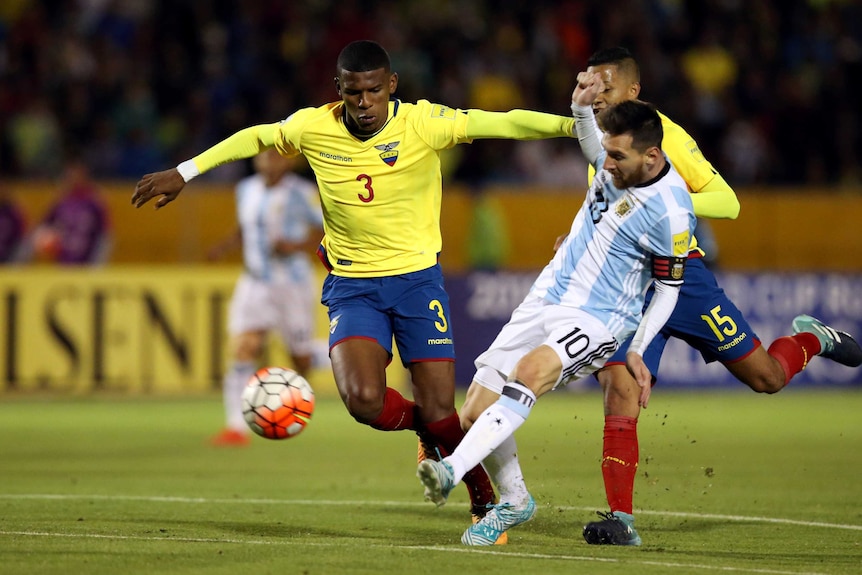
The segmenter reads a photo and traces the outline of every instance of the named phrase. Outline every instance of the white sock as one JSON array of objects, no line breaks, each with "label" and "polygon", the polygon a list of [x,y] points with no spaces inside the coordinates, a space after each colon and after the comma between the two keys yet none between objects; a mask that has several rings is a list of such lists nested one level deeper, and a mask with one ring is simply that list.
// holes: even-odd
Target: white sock
[{"label": "white sock", "polygon": [[504,387],[500,398],[479,416],[453,453],[445,459],[452,467],[456,483],[460,481],[464,474],[484,460],[513,433],[527,418],[536,398],[531,390],[519,382],[508,382]]},{"label": "white sock", "polygon": [[227,428],[244,432],[248,431],[248,427],[243,417],[242,410],[241,395],[248,381],[256,370],[256,364],[252,362],[235,362],[230,367],[223,380],[223,399]]},{"label": "white sock", "polygon": [[506,502],[521,505],[527,502],[529,495],[518,458],[516,442],[513,435],[506,439],[482,462],[483,466],[499,492],[500,502]]}]

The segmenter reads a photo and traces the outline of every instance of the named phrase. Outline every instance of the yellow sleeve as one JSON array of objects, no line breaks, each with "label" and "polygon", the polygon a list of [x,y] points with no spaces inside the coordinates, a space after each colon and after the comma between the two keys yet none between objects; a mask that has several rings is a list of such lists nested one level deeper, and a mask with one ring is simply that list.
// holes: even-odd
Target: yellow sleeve
[{"label": "yellow sleeve", "polygon": [[237,132],[193,158],[194,163],[201,174],[218,166],[237,160],[252,157],[264,150],[274,145],[276,131],[281,123],[263,124],[246,128]]},{"label": "yellow sleeve", "polygon": [[695,215],[699,217],[716,218],[736,219],[740,211],[740,203],[734,191],[720,174],[716,174],[709,182],[699,190],[695,191],[691,196]]},{"label": "yellow sleeve", "polygon": [[470,139],[484,139],[493,138],[527,140],[543,139],[557,137],[574,137],[574,118],[527,110],[514,110],[507,112],[492,112],[476,109],[469,109],[467,113],[466,137]]},{"label": "yellow sleeve", "polygon": [[681,127],[660,113],[664,133],[662,148],[675,169],[686,182],[692,195],[692,199],[695,215],[699,217],[736,219],[740,208],[735,192],[702,154],[696,141]]}]

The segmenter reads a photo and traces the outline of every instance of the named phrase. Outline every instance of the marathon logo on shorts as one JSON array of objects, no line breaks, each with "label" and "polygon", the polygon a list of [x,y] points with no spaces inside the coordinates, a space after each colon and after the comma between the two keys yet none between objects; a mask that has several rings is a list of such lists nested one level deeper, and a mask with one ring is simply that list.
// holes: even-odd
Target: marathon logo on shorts
[{"label": "marathon logo on shorts", "polygon": [[333,335],[335,331],[339,322],[341,315],[342,314],[339,314],[331,319],[329,326],[329,333]]},{"label": "marathon logo on shorts", "polygon": [[727,350],[735,346],[743,341],[747,338],[747,334],[744,332],[739,335],[731,341],[718,347],[717,349],[719,352]]},{"label": "marathon logo on shorts", "polygon": [[398,141],[385,144],[377,145],[373,146],[382,152],[379,156],[384,162],[391,167],[395,164],[398,158],[398,152],[394,149],[401,143]]},{"label": "marathon logo on shorts", "polygon": [[453,345],[453,338],[427,338],[427,345]]}]

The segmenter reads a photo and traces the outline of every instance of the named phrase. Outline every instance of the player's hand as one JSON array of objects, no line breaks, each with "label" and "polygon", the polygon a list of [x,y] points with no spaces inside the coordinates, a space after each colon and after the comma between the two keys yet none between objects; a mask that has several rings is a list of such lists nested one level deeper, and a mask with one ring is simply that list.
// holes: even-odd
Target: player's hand
[{"label": "player's hand", "polygon": [[137,209],[152,199],[158,197],[155,206],[156,210],[175,200],[186,184],[182,176],[176,168],[149,174],[142,177],[136,185],[131,201]]},{"label": "player's hand", "polygon": [[596,73],[580,72],[577,77],[577,84],[573,92],[572,97],[573,103],[579,106],[588,106],[592,104],[600,92],[604,90],[605,86],[600,74]]},{"label": "player's hand", "polygon": [[629,351],[626,355],[626,366],[631,374],[635,379],[641,390],[639,398],[639,406],[643,408],[647,408],[649,398],[651,393],[652,385],[652,375],[645,364],[641,355]]}]

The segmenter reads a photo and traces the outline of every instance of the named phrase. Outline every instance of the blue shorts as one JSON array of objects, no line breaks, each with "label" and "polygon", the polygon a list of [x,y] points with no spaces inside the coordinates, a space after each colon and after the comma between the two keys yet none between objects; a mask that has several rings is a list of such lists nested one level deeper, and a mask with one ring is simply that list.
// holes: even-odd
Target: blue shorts
[{"label": "blue shorts", "polygon": [[[727,364],[744,358],[760,345],[759,339],[738,309],[719,286],[713,273],[707,269],[701,258],[688,258],[686,265],[683,283],[677,304],[670,318],[648,347],[644,355],[645,363],[654,377],[658,373],[661,357],[668,339],[672,337],[682,340],[701,353],[706,363],[717,361]],[[630,337],[608,361],[607,365],[625,363],[625,354],[631,341]],[[653,293],[652,287],[647,294],[646,305],[651,299]]]},{"label": "blue shorts", "polygon": [[439,264],[424,270],[395,276],[368,278],[357,278],[329,275],[324,281],[321,302],[329,308],[329,348],[348,338],[363,338],[376,340],[392,357],[393,336],[404,366],[421,361],[455,361],[455,352],[450,319],[449,299],[444,287],[442,271]]}]

